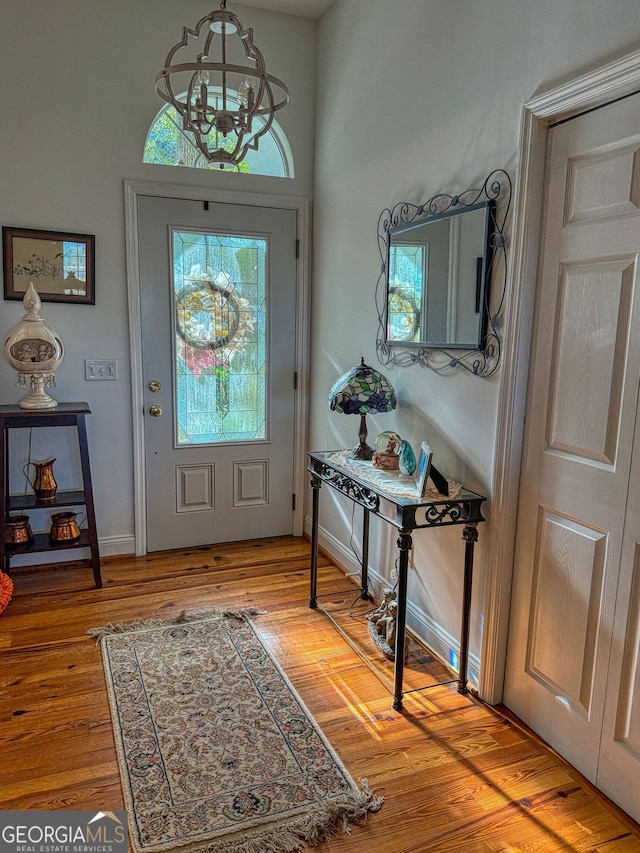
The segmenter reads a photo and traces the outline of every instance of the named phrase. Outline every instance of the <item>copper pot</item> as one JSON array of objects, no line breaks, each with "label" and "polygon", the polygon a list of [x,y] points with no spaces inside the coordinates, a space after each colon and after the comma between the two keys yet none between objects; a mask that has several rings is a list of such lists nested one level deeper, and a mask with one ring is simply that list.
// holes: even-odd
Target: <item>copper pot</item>
[{"label": "copper pot", "polygon": [[53,514],[51,518],[51,525],[49,537],[52,542],[61,542],[72,541],[80,537],[80,529],[76,520],[77,514],[71,511],[67,511]]},{"label": "copper pot", "polygon": [[13,546],[22,545],[30,543],[33,537],[32,531],[29,522],[29,518],[26,514],[8,517],[5,522],[4,540],[6,545]]},{"label": "copper pot", "polygon": [[[55,458],[42,463],[30,462],[24,466],[24,473],[33,489],[37,499],[41,501],[52,501],[56,495],[57,485],[53,475],[53,464],[56,460]],[[35,477],[33,481],[29,480],[27,470],[32,464],[35,469]]]}]

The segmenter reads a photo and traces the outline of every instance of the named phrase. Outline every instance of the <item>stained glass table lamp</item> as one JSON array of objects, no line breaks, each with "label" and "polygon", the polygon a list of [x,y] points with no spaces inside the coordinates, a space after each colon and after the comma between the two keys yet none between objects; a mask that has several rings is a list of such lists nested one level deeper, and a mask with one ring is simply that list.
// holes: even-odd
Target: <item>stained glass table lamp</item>
[{"label": "stained glass table lamp", "polygon": [[338,379],[329,393],[329,405],[331,410],[347,414],[360,415],[359,442],[348,456],[353,459],[372,460],[373,450],[366,442],[367,434],[366,415],[391,411],[396,408],[396,394],[389,380],[378,371],[366,365],[363,357],[359,366],[352,369]]}]

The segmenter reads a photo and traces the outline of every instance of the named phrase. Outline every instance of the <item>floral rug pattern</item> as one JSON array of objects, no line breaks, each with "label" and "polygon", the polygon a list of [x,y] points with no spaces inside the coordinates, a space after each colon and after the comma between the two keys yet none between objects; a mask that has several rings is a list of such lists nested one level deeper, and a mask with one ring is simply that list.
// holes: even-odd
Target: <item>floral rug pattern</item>
[{"label": "floral rug pattern", "polygon": [[181,617],[174,623],[139,623],[133,626],[109,626],[89,631],[100,638],[132,845],[138,853],[171,850],[206,851],[213,853],[285,853],[328,839],[340,827],[347,833],[351,821],[379,808],[383,799],[373,796],[364,780],[356,785],[258,635],[252,620],[245,614],[210,614]]}]

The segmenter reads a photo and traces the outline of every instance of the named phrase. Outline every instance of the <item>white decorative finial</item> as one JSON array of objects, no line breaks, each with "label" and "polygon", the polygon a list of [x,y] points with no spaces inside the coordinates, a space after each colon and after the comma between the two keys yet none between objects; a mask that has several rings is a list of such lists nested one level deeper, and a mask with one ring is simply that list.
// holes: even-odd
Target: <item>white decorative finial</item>
[{"label": "white decorative finial", "polygon": [[41,306],[41,300],[33,283],[31,281],[23,299],[23,304],[27,312],[24,319],[33,319],[31,320],[41,319],[39,313]]}]

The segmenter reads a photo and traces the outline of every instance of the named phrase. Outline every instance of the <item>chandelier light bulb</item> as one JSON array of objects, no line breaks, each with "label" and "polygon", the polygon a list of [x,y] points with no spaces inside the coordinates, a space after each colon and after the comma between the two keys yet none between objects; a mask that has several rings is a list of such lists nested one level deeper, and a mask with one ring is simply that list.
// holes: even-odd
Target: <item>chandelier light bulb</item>
[{"label": "chandelier light bulb", "polygon": [[198,70],[196,77],[196,83],[200,88],[208,86],[210,79],[209,72],[205,70]]}]

